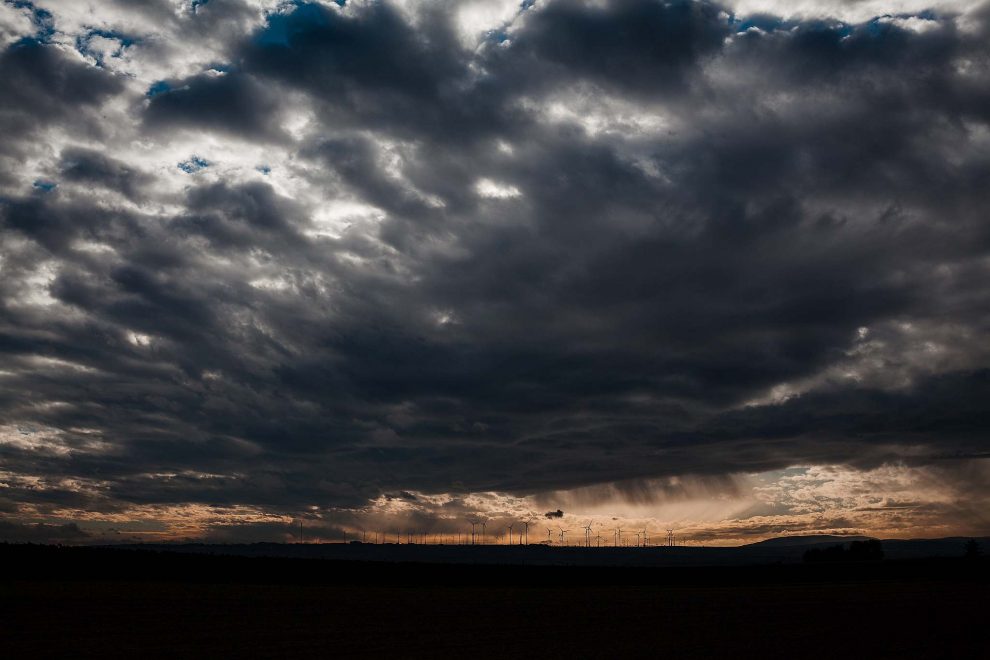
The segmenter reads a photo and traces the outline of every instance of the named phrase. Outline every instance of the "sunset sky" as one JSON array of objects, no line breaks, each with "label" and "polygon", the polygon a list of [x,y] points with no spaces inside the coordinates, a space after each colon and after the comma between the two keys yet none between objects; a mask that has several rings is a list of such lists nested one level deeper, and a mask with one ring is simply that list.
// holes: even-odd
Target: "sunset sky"
[{"label": "sunset sky", "polygon": [[614,527],[705,544],[736,544],[789,534],[866,534],[887,538],[990,534],[990,4],[960,0],[745,0],[721,3],[647,0],[340,0],[326,3],[271,0],[5,0],[0,6],[0,540],[88,543],[137,540],[296,541],[356,539],[373,532],[465,533],[469,519],[486,519],[491,539],[527,519],[532,542],[560,524],[575,541],[586,523],[609,540]]}]

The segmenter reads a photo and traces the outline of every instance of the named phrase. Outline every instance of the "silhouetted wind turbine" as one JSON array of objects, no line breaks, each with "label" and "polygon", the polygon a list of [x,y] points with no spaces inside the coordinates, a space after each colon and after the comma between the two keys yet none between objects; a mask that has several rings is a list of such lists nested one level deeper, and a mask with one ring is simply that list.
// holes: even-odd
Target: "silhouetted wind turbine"
[{"label": "silhouetted wind turbine", "polygon": [[560,530],[560,534],[561,546],[565,545],[565,535],[568,530],[569,532],[569,528],[565,529],[561,528],[558,525],[558,529]]},{"label": "silhouetted wind turbine", "polygon": [[511,545],[512,541],[512,537],[511,535],[514,524],[509,524],[508,527],[508,544]]},{"label": "silhouetted wind turbine", "polygon": [[546,529],[548,533],[548,545],[552,545],[552,528],[546,528]]},{"label": "silhouetted wind turbine", "polygon": [[590,534],[592,527],[592,521],[589,521],[587,525],[582,527],[585,531],[586,543],[586,547],[590,547],[590,541],[591,537]]}]

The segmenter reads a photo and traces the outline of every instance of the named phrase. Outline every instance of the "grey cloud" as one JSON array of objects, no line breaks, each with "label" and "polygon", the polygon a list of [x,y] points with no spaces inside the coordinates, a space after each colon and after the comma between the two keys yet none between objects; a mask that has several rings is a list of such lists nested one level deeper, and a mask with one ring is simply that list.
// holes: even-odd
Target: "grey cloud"
[{"label": "grey cloud", "polygon": [[[0,419],[55,427],[77,451],[60,456],[0,445],[7,470],[54,479],[47,496],[17,491],[24,502],[63,498],[91,508],[162,502],[248,504],[286,511],[294,506],[359,507],[383,493],[543,492],[603,484],[627,501],[648,502],[657,478],[689,474],[715,489],[732,490],[726,475],[811,463],[876,464],[986,455],[986,358],[971,339],[986,333],[986,135],[989,113],[985,16],[976,32],[958,29],[948,16],[920,34],[888,21],[852,26],[826,22],[790,24],[760,16],[758,33],[712,4],[621,1],[590,6],[550,2],[523,11],[505,31],[468,53],[442,11],[415,25],[386,3],[336,10],[310,5],[273,15],[248,39],[228,37],[229,73],[175,78],[131,115],[136,133],[167,145],[176,126],[265,146],[289,173],[264,184],[221,161],[183,182],[180,191],[152,198],[148,188],[161,176],[108,149],[62,148],[55,191],[0,199],[3,265],[0,343],[9,390],[0,396]],[[122,88],[112,75],[39,44],[9,48],[0,60],[25,85],[0,103],[10,127],[72,126]],[[383,218],[343,217],[331,232],[313,232],[332,201],[362,202]],[[96,501],[56,485],[57,476],[105,479],[107,498]],[[314,112],[314,121],[294,137],[279,124],[292,96]],[[864,358],[857,333],[879,327],[903,329]],[[838,364],[885,374],[863,383],[833,376]],[[87,186],[121,192],[136,208],[86,194]],[[786,400],[766,403],[768,390],[812,383]],[[474,186],[484,177],[515,192],[485,197]],[[928,365],[916,355],[951,349],[955,361]],[[554,115],[554,99],[598,114]],[[103,445],[88,445],[71,429],[96,429]]]},{"label": "grey cloud", "polygon": [[57,127],[74,132],[78,137],[98,138],[103,134],[97,111],[105,100],[123,91],[123,83],[113,75],[73,59],[52,45],[30,39],[15,43],[0,53],[0,131],[4,136],[0,149],[0,186],[6,187],[12,184],[26,157],[36,145],[32,142],[44,128]]},{"label": "grey cloud", "polygon": [[290,542],[311,541],[315,539],[323,541],[338,541],[346,539],[348,535],[344,529],[330,525],[305,525],[301,531],[298,526],[291,523],[239,523],[241,524],[218,525],[211,527],[200,539],[205,542],[226,544],[264,541],[279,542]]},{"label": "grey cloud", "polygon": [[40,523],[32,524],[22,524],[4,521],[0,521],[0,540],[5,542],[28,543],[44,543],[77,542],[90,536],[74,523],[69,523],[58,525]]},{"label": "grey cloud", "polygon": [[139,199],[140,188],[154,181],[153,177],[122,162],[112,158],[96,150],[76,148],[62,150],[59,175],[61,179],[90,186],[97,185],[120,193],[132,200]]}]

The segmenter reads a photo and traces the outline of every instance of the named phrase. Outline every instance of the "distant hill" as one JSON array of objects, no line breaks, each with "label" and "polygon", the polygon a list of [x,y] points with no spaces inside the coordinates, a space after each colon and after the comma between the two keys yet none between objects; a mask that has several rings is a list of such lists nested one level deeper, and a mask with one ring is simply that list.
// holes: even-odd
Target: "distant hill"
[{"label": "distant hill", "polygon": [[[541,544],[504,546],[496,545],[370,544],[366,543],[296,544],[266,543],[242,544],[144,544],[111,546],[121,550],[127,549],[190,555],[206,555],[251,558],[319,559],[323,560],[390,563],[557,566],[620,566],[627,567],[750,566],[780,564],[801,564],[806,550],[871,539],[860,535],[808,535],[781,537],[736,547],[667,546],[603,548],[572,546],[560,547]],[[954,538],[907,540],[882,540],[884,555],[887,559],[962,558],[967,538]],[[985,557],[990,555],[990,538],[977,538]]]},{"label": "distant hill", "polygon": [[871,540],[873,537],[854,535],[805,535],[801,536],[789,536],[772,538],[739,547],[746,548],[765,547],[793,547],[826,544],[840,544],[858,541]]},{"label": "distant hill", "polygon": [[[886,556],[891,559],[913,559],[933,557],[957,557],[963,555],[965,543],[973,537],[947,537],[932,539],[909,539],[903,540],[891,539],[882,541]],[[990,554],[990,537],[975,537],[980,546],[984,555]]]}]

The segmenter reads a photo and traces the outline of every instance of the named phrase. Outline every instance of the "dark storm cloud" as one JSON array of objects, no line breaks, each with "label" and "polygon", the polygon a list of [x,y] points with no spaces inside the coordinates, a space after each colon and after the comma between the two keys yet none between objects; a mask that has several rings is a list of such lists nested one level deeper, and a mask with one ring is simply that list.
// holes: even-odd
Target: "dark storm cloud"
[{"label": "dark storm cloud", "polygon": [[192,232],[200,234],[219,246],[238,246],[246,248],[261,243],[267,243],[269,250],[275,251],[274,242],[300,245],[303,239],[293,221],[300,223],[301,210],[289,200],[278,197],[269,185],[262,183],[255,183],[233,186],[221,183],[191,189],[186,200],[187,215],[174,221],[173,228],[179,232]]},{"label": "dark storm cloud", "polygon": [[151,96],[145,117],[149,127],[159,131],[177,127],[196,128],[252,138],[276,138],[280,136],[276,101],[264,87],[250,77],[237,73],[205,74],[179,81],[162,81],[158,83],[160,91]]},{"label": "dark storm cloud", "polygon": [[1,107],[16,118],[39,121],[65,120],[77,115],[80,110],[91,108],[111,94],[121,91],[122,84],[111,75],[69,57],[55,47],[38,41],[29,40],[14,44],[0,55],[0,65],[4,73],[4,93]]},{"label": "dark storm cloud", "polygon": [[415,140],[427,136],[468,141],[490,136],[500,128],[507,129],[510,123],[499,81],[475,81],[469,65],[471,54],[460,45],[453,27],[440,5],[428,12],[419,25],[412,27],[399,10],[386,3],[368,3],[337,10],[302,2],[292,14],[272,16],[265,28],[254,35],[237,55],[239,65],[260,78],[306,94],[322,116],[327,129],[373,129]]},{"label": "dark storm cloud", "polygon": [[[510,26],[468,49],[442,11],[413,22],[385,2],[336,9],[306,4],[272,15],[256,33],[222,42],[232,57],[227,72],[176,76],[130,106],[136,134],[163,145],[177,127],[283,150],[294,170],[280,185],[228,174],[203,151],[209,166],[186,177],[179,192],[156,192],[157,174],[107,149],[66,147],[52,170],[55,191],[8,194],[0,202],[2,268],[0,421],[46,428],[0,445],[4,471],[48,477],[46,490],[17,484],[15,502],[112,510],[125,504],[201,502],[226,505],[359,507],[383,493],[502,491],[525,493],[690,473],[706,478],[804,463],[875,464],[986,455],[986,331],[988,128],[990,108],[986,17],[962,31],[948,15],[917,33],[888,18],[858,25],[733,18],[716,4],[625,1],[588,6],[554,1],[522,10]],[[101,134],[93,110],[123,89],[117,77],[38,42],[4,51],[0,123],[22,137],[52,125]],[[322,234],[317,218],[335,198],[367,204],[380,219],[351,219]],[[312,111],[312,121],[291,138],[281,118]],[[285,180],[306,181],[306,195],[284,192]],[[110,190],[137,204],[126,208],[99,192]],[[78,483],[99,481],[99,498]],[[5,140],[4,154],[29,143]],[[556,117],[554,103],[575,109]]]},{"label": "dark storm cloud", "polygon": [[718,51],[731,28],[719,14],[722,8],[712,4],[683,2],[665,3],[634,0],[615,0],[605,4],[549,3],[538,11],[530,11],[522,28],[504,37],[511,42],[501,58],[496,49],[496,59],[509,76],[521,76],[539,91],[550,85],[572,83],[574,77],[585,77],[607,89],[621,93],[646,94],[683,91],[706,57]]},{"label": "dark storm cloud", "polygon": [[436,96],[441,81],[463,72],[464,65],[450,57],[454,38],[450,30],[440,27],[425,34],[420,33],[404,19],[399,11],[384,3],[373,3],[346,14],[314,4],[301,4],[292,14],[272,16],[267,27],[254,36],[243,54],[245,66],[327,97],[344,96],[350,91],[361,92],[367,90],[380,93],[427,99]]},{"label": "dark storm cloud", "polygon": [[95,150],[76,148],[71,148],[62,151],[59,174],[61,179],[91,186],[101,186],[120,193],[132,200],[137,201],[141,187],[151,183],[153,177]]}]

